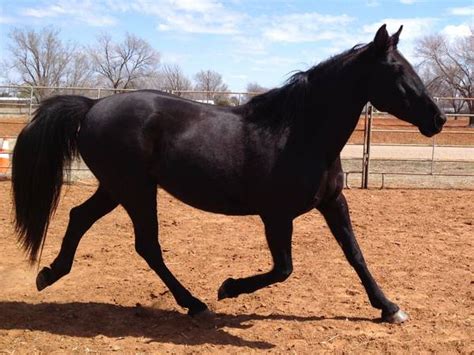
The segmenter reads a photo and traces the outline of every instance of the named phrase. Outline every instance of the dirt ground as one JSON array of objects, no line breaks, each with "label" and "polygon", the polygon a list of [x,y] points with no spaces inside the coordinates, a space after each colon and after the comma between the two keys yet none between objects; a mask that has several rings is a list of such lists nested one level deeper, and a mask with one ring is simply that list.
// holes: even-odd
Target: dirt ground
[{"label": "dirt ground", "polygon": [[[113,351],[123,353],[244,353],[263,352],[312,354],[321,352],[394,353],[434,352],[439,353],[472,353],[474,349],[473,237],[474,233],[474,191],[440,190],[346,190],[355,230],[369,266],[385,292],[409,314],[411,319],[401,326],[379,323],[379,312],[371,307],[354,271],[350,268],[320,215],[315,212],[299,217],[294,224],[294,273],[286,282],[234,299],[216,300],[217,289],[226,278],[246,276],[267,270],[271,264],[258,217],[231,217],[205,213],[184,205],[161,190],[159,194],[161,241],[167,263],[178,278],[216,313],[216,321],[209,323],[194,323],[176,304],[162,283],[134,251],[131,223],[121,207],[96,223],[83,239],[78,250],[72,272],[52,286],[39,293],[34,286],[36,268],[29,267],[17,245],[11,226],[10,182],[0,182],[0,229],[3,242],[0,265],[0,353],[101,353]],[[92,185],[77,184],[68,186],[50,228],[41,264],[49,264],[57,253],[68,219],[68,210],[90,196],[96,188]]]}]

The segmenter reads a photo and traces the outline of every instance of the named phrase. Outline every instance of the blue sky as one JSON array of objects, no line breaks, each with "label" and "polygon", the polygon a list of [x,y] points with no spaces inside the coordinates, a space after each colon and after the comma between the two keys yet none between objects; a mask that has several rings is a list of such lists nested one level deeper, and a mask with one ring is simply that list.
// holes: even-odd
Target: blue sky
[{"label": "blue sky", "polygon": [[45,26],[53,26],[60,29],[63,40],[77,42],[84,45],[92,44],[98,34],[106,32],[119,42],[127,31],[142,37],[161,53],[161,63],[178,63],[190,78],[201,69],[210,69],[220,72],[231,90],[238,91],[244,90],[248,82],[255,82],[268,87],[279,86],[288,76],[291,71],[306,69],[310,66],[358,43],[370,42],[378,27],[387,22],[389,32],[395,32],[402,23],[404,27],[401,37],[400,49],[410,60],[414,60],[413,47],[416,38],[431,33],[442,33],[451,38],[469,35],[474,27],[474,0],[315,0],[311,1],[295,0],[78,0],[0,0],[0,60],[6,59],[8,42],[7,35],[12,28],[28,28],[39,29]]}]

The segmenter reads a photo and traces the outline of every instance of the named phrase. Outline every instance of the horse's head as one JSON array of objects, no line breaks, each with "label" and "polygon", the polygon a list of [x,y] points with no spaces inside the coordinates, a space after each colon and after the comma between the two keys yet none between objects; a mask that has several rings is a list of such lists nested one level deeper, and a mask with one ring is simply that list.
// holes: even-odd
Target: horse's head
[{"label": "horse's head", "polygon": [[440,132],[445,122],[446,118],[431,97],[423,83],[410,64],[397,49],[400,34],[403,26],[390,37],[384,24],[376,33],[374,40],[371,44],[375,59],[371,72],[368,91],[370,101],[378,110],[391,113],[400,119],[416,125],[422,134],[429,137]]}]

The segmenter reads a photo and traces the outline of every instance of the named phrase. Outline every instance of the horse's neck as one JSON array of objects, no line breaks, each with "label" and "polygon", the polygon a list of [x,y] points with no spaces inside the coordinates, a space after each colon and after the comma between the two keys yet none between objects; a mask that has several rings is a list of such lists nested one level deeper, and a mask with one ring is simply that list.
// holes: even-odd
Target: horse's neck
[{"label": "horse's neck", "polygon": [[[329,85],[327,89],[318,93],[320,97],[316,97],[312,100],[314,107],[314,116],[320,113],[322,117],[307,117],[308,121],[316,118],[321,124],[305,125],[313,128],[313,130],[305,133],[309,144],[316,144],[312,148],[317,150],[322,153],[331,160],[337,158],[353,132],[359,119],[361,111],[368,100],[367,97],[368,65],[361,60],[355,61],[345,68],[343,75],[338,75],[334,81]],[[321,107],[325,108],[321,113]]]}]

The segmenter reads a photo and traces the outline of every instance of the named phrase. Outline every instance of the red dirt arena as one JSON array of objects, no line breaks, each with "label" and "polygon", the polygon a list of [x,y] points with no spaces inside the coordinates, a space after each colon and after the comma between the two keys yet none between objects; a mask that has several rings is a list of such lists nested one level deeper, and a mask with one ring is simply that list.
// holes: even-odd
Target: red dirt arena
[{"label": "red dirt arena", "polygon": [[[134,251],[131,222],[121,207],[95,224],[81,241],[71,273],[40,293],[35,290],[36,267],[29,267],[16,242],[11,225],[10,181],[0,182],[0,217],[2,241],[0,270],[0,353],[103,353],[113,351],[124,353],[243,353],[258,352],[296,353],[341,352],[361,353],[400,352],[472,353],[474,349],[473,239],[474,231],[474,191],[440,190],[346,190],[355,230],[369,266],[385,292],[411,316],[403,326],[378,323],[379,312],[370,306],[363,288],[319,214],[315,212],[299,217],[294,224],[294,273],[286,282],[234,299],[216,300],[218,286],[228,277],[248,276],[267,269],[272,265],[258,217],[230,217],[201,212],[183,204],[160,190],[159,197],[161,241],[167,263],[178,278],[216,313],[215,321],[197,323],[184,314],[161,282]],[[67,223],[69,209],[91,196],[96,186],[77,183],[65,187],[61,203],[50,227],[41,263],[49,264],[56,255]]]}]

